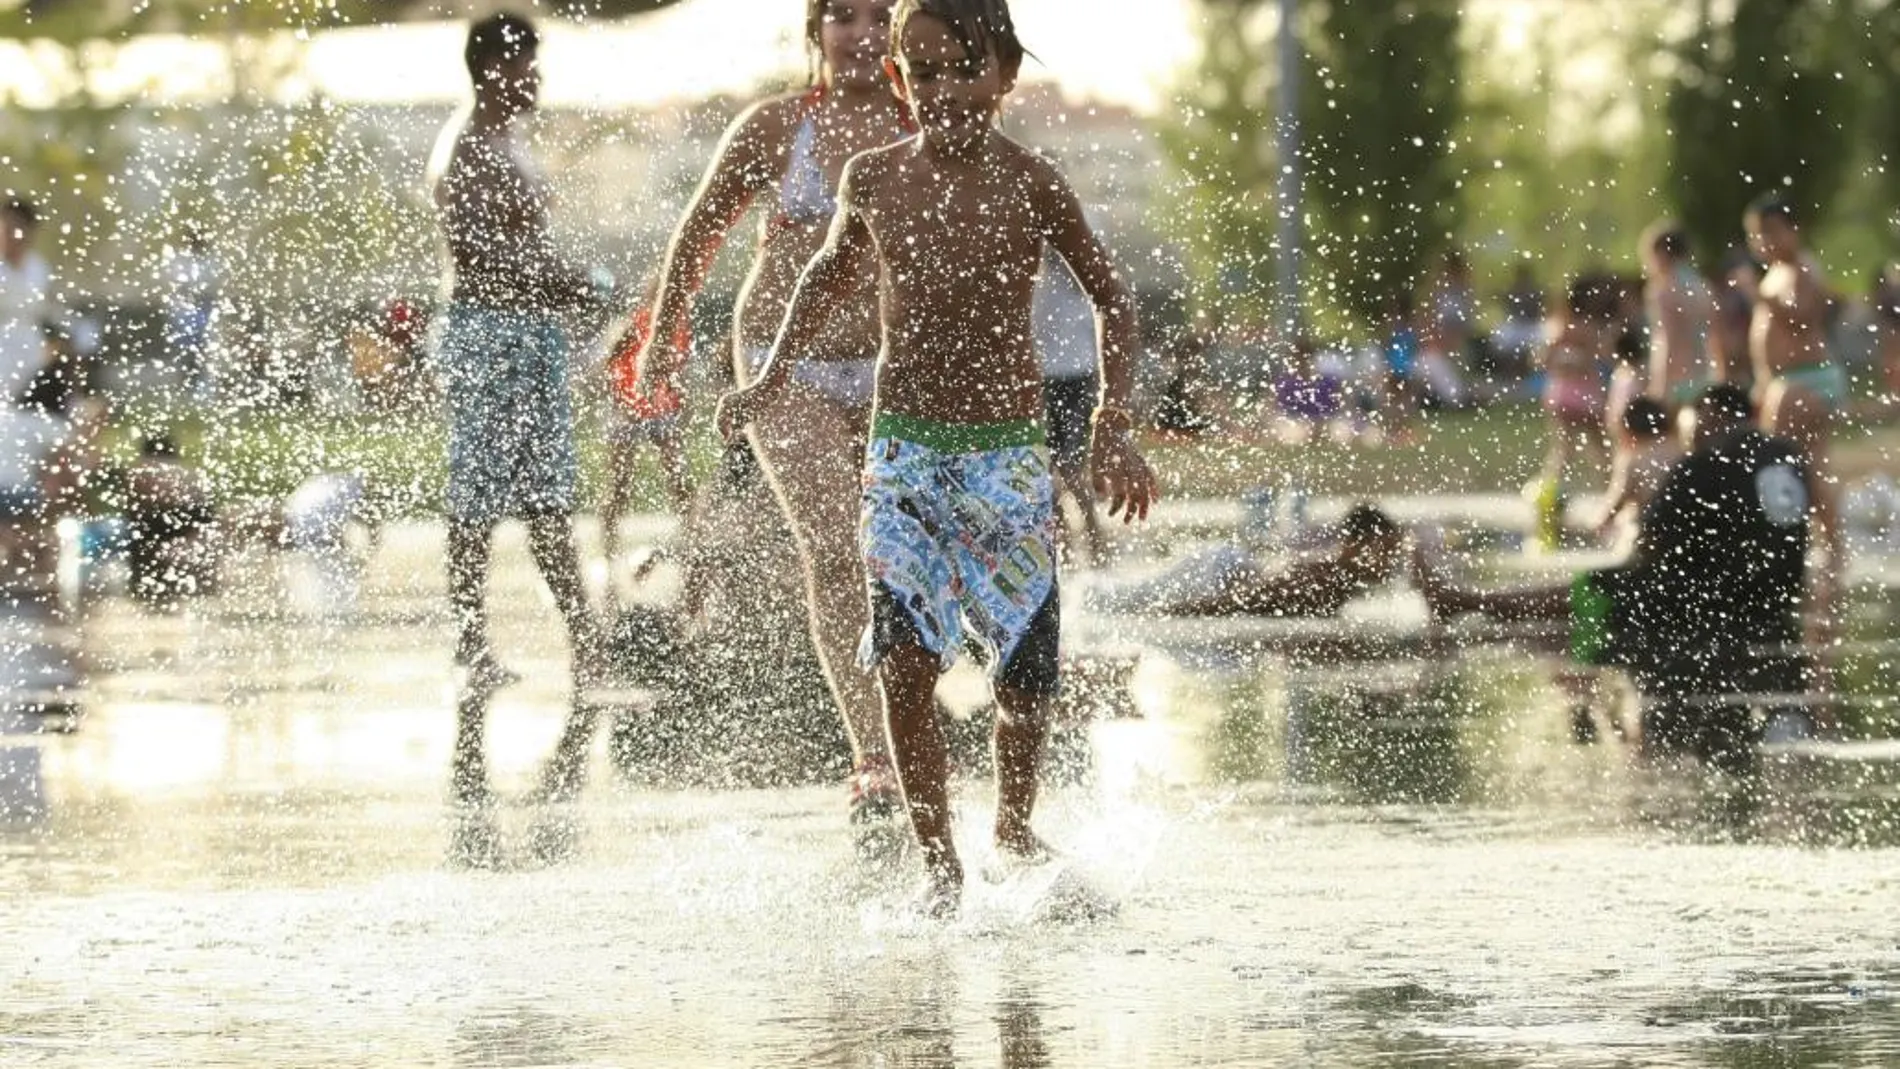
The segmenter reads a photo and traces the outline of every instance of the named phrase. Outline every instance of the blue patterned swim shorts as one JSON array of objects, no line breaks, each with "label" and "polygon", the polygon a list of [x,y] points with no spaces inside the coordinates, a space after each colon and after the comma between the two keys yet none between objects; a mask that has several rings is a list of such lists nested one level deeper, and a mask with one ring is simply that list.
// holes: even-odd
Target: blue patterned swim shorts
[{"label": "blue patterned swim shorts", "polygon": [[983,651],[995,682],[1031,694],[1048,695],[1057,692],[1059,631],[1054,487],[1042,427],[1034,422],[955,426],[882,412],[874,420],[864,475],[861,534],[871,595],[872,621],[860,649],[861,664],[872,669],[894,648],[914,644],[950,666],[968,643]]}]

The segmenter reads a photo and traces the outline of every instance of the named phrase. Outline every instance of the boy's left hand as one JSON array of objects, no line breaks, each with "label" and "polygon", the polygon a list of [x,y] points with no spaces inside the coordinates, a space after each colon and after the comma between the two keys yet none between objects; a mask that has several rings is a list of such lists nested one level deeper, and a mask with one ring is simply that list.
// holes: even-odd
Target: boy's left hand
[{"label": "boy's left hand", "polygon": [[1091,436],[1091,473],[1098,498],[1107,502],[1109,516],[1121,515],[1125,523],[1146,518],[1159,493],[1155,475],[1136,447],[1129,430],[1097,426]]}]

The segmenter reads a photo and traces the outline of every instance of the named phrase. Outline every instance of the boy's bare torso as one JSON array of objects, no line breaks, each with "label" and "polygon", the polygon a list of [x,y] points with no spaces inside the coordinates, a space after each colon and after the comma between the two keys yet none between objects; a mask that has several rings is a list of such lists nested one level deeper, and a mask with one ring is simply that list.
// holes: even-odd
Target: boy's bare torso
[{"label": "boy's bare torso", "polygon": [[445,129],[432,169],[433,195],[447,245],[452,272],[452,299],[495,308],[542,309],[556,302],[557,292],[569,283],[553,250],[549,219],[550,186],[512,128],[484,128],[472,122],[458,122]]},{"label": "boy's bare torso", "polygon": [[972,160],[948,159],[926,150],[918,138],[859,157],[852,172],[852,204],[878,250],[884,345],[878,376],[878,405],[881,410],[957,424],[1043,418],[1041,380],[1031,332],[1033,291],[1048,228],[1047,191],[1061,183],[1050,166],[1000,134],[991,133],[985,151]]}]

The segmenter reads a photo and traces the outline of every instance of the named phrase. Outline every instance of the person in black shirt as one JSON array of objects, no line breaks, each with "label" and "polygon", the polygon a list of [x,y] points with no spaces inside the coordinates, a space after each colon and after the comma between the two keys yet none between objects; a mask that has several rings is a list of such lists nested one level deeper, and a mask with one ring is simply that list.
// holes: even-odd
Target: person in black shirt
[{"label": "person in black shirt", "polygon": [[1465,590],[1448,581],[1421,555],[1415,558],[1415,578],[1436,619],[1476,613],[1507,621],[1571,619],[1571,653],[1579,662],[1639,665],[1670,677],[1678,688],[1719,684],[1723,690],[1741,689],[1738,669],[1765,661],[1752,653],[1799,644],[1813,478],[1797,446],[1754,429],[1748,395],[1725,384],[1705,391],[1694,408],[1695,450],[1672,469],[1660,491],[1640,515],[1637,543],[1630,559],[1616,567],[1579,574],[1569,585],[1504,591]]}]

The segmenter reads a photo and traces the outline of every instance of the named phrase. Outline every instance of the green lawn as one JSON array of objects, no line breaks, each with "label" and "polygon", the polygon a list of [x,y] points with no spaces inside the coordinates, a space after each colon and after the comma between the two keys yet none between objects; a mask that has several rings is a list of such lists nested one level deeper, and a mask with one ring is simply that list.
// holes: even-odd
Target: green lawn
[{"label": "green lawn", "polygon": [[[1305,445],[1244,441],[1218,436],[1188,441],[1149,440],[1148,451],[1170,497],[1226,497],[1257,486],[1297,482],[1311,494],[1377,496],[1398,494],[1517,492],[1533,475],[1541,462],[1545,428],[1542,415],[1531,406],[1508,406],[1477,412],[1435,414],[1422,420],[1420,442],[1406,446],[1346,446],[1328,440]],[[175,426],[187,459],[204,464],[214,475],[222,496],[232,500],[285,494],[307,475],[325,469],[362,468],[393,493],[398,511],[430,511],[439,502],[446,471],[446,431],[437,412],[427,410],[402,414],[336,416],[302,412]],[[1842,468],[1851,475],[1873,470],[1894,471],[1900,454],[1900,428],[1891,425],[1842,433]],[[580,429],[583,500],[593,500],[601,485],[605,450],[592,419],[583,419]],[[710,422],[700,418],[689,429],[695,470],[710,473],[718,452]],[[665,504],[651,457],[643,462],[634,507],[658,510]],[[107,442],[114,459],[130,459],[135,432],[123,427]]]}]

